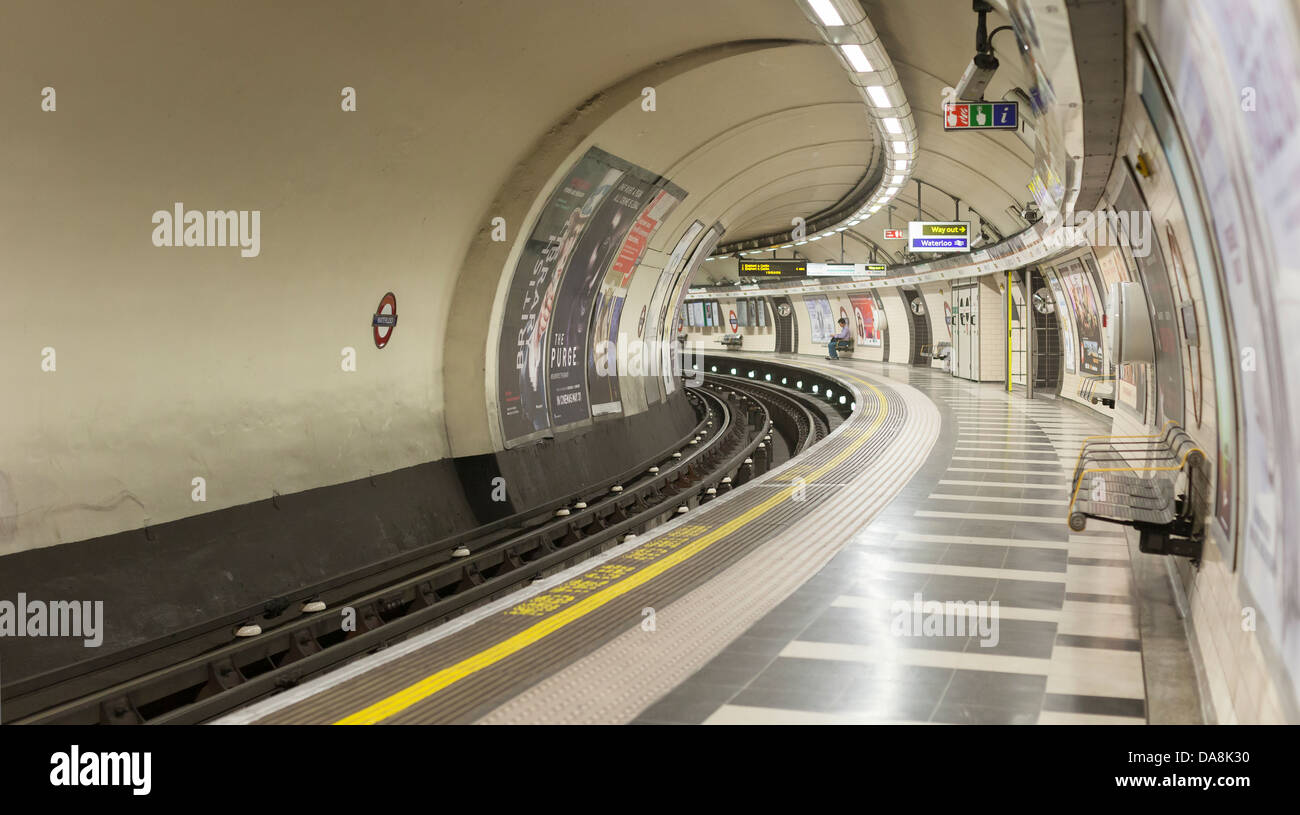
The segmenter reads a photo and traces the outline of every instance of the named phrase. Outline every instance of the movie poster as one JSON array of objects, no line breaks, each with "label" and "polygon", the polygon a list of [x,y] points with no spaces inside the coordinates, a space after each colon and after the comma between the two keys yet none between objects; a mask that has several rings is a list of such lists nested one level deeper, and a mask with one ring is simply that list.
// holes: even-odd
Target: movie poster
[{"label": "movie poster", "polygon": [[575,246],[591,222],[594,213],[623,172],[624,162],[593,147],[580,159],[558,185],[538,217],[517,261],[503,314],[498,356],[499,415],[506,444],[545,434],[550,427],[547,393],[546,339],[561,275]]},{"label": "movie poster", "polygon": [[606,274],[597,293],[589,334],[591,341],[587,364],[587,385],[592,415],[616,414],[622,412],[618,364],[619,326],[628,288],[652,238],[668,215],[684,197],[684,193],[675,187],[658,189],[633,223]]},{"label": "movie poster", "polygon": [[875,300],[874,293],[869,292],[862,294],[855,294],[848,296],[853,309],[852,323],[854,328],[857,344],[868,346],[881,346],[883,338],[883,326],[877,318],[879,307]]},{"label": "movie poster", "polygon": [[1057,271],[1069,296],[1077,328],[1080,352],[1079,361],[1080,372],[1095,375],[1103,374],[1103,353],[1101,333],[1101,311],[1090,276],[1078,259],[1057,266]]},{"label": "movie poster", "polygon": [[657,178],[641,168],[633,167],[622,175],[601,203],[575,246],[567,265],[563,266],[547,343],[548,393],[552,425],[556,429],[587,421],[591,415],[585,381],[589,348],[588,333],[598,287],[638,214],[651,198]]}]

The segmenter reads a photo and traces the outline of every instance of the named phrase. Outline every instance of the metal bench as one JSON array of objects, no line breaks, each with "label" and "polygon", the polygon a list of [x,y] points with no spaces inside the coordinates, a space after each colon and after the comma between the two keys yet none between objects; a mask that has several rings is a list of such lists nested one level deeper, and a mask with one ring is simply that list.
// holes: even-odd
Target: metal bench
[{"label": "metal bench", "polygon": [[1084,375],[1080,384],[1078,395],[1086,401],[1092,404],[1100,403],[1107,407],[1115,408],[1115,389],[1116,377],[1112,375],[1095,376],[1091,375]]},{"label": "metal bench", "polygon": [[1067,515],[1069,527],[1075,531],[1083,531],[1089,518],[1131,526],[1139,531],[1141,552],[1183,556],[1199,561],[1204,537],[1194,513],[1196,476],[1195,467],[1205,461],[1204,453],[1182,427],[1171,420],[1158,435],[1092,436],[1083,442],[1071,483],[1071,498]]},{"label": "metal bench", "polygon": [[836,351],[840,354],[852,354],[855,347],[853,340],[849,339],[841,339],[836,341]]},{"label": "metal bench", "polygon": [[742,346],[743,342],[743,335],[737,334],[729,334],[721,336],[720,342],[724,347],[733,348],[738,348]]}]

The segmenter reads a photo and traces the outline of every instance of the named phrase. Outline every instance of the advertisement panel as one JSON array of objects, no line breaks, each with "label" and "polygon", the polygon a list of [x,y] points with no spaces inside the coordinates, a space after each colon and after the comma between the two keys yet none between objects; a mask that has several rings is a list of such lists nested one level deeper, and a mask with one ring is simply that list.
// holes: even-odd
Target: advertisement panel
[{"label": "advertisement panel", "polygon": [[[1236,444],[1221,437],[1217,477],[1228,485],[1216,494],[1216,510],[1231,520],[1235,502],[1243,587],[1287,669],[1293,691],[1300,696],[1300,538],[1293,534],[1300,522],[1295,462],[1300,456],[1300,382],[1289,357],[1300,344],[1300,272],[1296,259],[1300,202],[1300,145],[1294,135],[1300,112],[1300,91],[1293,80],[1300,68],[1300,44],[1295,31],[1294,5],[1276,0],[1252,0],[1223,4],[1197,2],[1157,3],[1153,31],[1201,179],[1223,271],[1223,293],[1239,358],[1226,361],[1235,368],[1239,384]],[[1216,103],[1223,93],[1244,99],[1241,106]],[[1230,418],[1225,404],[1220,415],[1225,427]],[[1238,469],[1238,482],[1231,484],[1231,470]],[[1211,323],[1211,342],[1218,329]]]},{"label": "advertisement panel", "polygon": [[[1180,330],[1171,283],[1158,244],[1145,257],[1133,256],[1139,273],[1137,278],[1142,282],[1152,323],[1156,361],[1154,375],[1157,387],[1156,426],[1162,426],[1168,419],[1183,423],[1183,381],[1182,356],[1178,337]],[[1136,212],[1150,211],[1130,171],[1116,199],[1116,210]]]},{"label": "advertisement panel", "polygon": [[552,426],[557,429],[587,421],[590,417],[590,405],[586,388],[587,359],[589,354],[588,330],[599,284],[638,215],[652,196],[658,179],[641,168],[633,167],[623,174],[603,201],[577,243],[567,266],[563,267],[547,344],[548,392]]},{"label": "advertisement panel", "polygon": [[626,236],[602,282],[594,304],[589,332],[590,342],[587,367],[587,386],[592,415],[621,414],[618,359],[619,346],[626,343],[619,333],[623,308],[632,279],[654,235],[668,215],[684,197],[684,193],[674,187],[659,189],[638,216]]},{"label": "advertisement panel", "polygon": [[[666,332],[665,324],[669,318],[668,311],[671,305],[668,301],[671,295],[673,282],[685,261],[688,251],[695,240],[704,230],[703,222],[695,220],[688,226],[679,239],[658,277],[648,307],[648,320],[651,327],[644,333],[647,340],[662,342],[666,336],[671,336],[673,332]],[[656,401],[661,395],[666,396],[661,387],[657,388],[646,387],[651,402]]]},{"label": "advertisement panel", "polygon": [[881,346],[883,338],[883,327],[877,319],[878,308],[873,291],[861,294],[850,294],[849,299],[853,309],[853,316],[851,320],[854,326],[857,344],[869,346]]},{"label": "advertisement panel", "polygon": [[[671,291],[676,292],[675,296],[665,297],[664,306],[665,311],[671,306],[674,311],[680,311],[682,300],[686,293],[689,281],[694,278],[700,266],[713,251],[725,230],[719,223],[715,223],[702,237],[691,254],[690,259],[681,270],[673,284]],[[666,394],[672,394],[676,388],[676,378],[673,373],[674,362],[668,349],[672,348],[676,340],[676,333],[664,318],[661,323],[665,333],[663,337],[665,353],[670,359],[661,360],[661,374]]]},{"label": "advertisement panel", "polygon": [[819,344],[827,344],[833,332],[831,309],[828,297],[819,295],[812,295],[804,298],[805,307],[809,314],[812,342]]},{"label": "advertisement panel", "polygon": [[1056,303],[1056,312],[1061,335],[1062,359],[1064,370],[1069,373],[1076,373],[1075,352],[1072,311],[1067,305],[1067,300],[1056,273],[1044,268],[1043,274],[1049,285]]},{"label": "advertisement panel", "polygon": [[1079,338],[1079,368],[1081,373],[1096,375],[1103,374],[1103,357],[1100,304],[1095,292],[1091,277],[1080,261],[1076,259],[1057,266],[1057,272],[1069,297]]},{"label": "advertisement panel", "polygon": [[525,242],[506,296],[498,352],[498,412],[506,445],[545,435],[550,427],[547,393],[546,341],[561,276],[575,246],[591,224],[594,214],[626,167],[624,162],[593,147],[581,158],[554,189]]}]

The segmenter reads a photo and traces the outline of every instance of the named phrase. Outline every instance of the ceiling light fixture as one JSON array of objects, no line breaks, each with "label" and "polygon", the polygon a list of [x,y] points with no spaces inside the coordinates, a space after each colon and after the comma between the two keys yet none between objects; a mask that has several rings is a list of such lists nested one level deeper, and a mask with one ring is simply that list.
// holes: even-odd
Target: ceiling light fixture
[{"label": "ceiling light fixture", "polygon": [[873,69],[865,54],[862,49],[861,45],[854,43],[840,45],[840,48],[845,57],[856,72],[861,73],[871,72]]},{"label": "ceiling light fixture", "polygon": [[838,27],[844,25],[843,19],[828,0],[809,0],[809,3],[813,10],[824,25]]}]

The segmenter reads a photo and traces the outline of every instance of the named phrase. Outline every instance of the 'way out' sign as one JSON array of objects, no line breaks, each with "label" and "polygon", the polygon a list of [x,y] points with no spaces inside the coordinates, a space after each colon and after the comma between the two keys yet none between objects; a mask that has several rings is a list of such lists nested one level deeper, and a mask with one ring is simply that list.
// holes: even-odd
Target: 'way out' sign
[{"label": "'way out' sign", "polygon": [[908,223],[908,249],[912,252],[965,252],[970,250],[970,222],[923,222],[917,221]]}]

